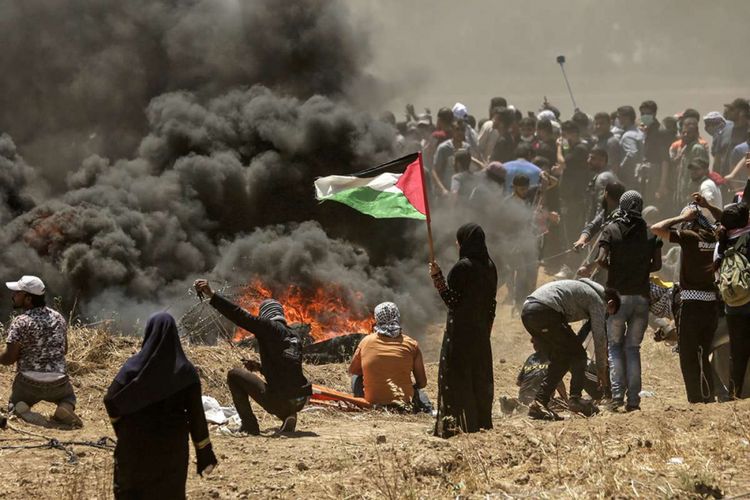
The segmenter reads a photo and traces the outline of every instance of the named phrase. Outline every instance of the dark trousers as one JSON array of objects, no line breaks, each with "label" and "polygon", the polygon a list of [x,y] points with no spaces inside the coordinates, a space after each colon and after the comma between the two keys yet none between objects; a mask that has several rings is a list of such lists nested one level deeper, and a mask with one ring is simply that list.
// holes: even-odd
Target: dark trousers
[{"label": "dark trousers", "polygon": [[258,432],[258,423],[251,406],[249,398],[255,401],[266,411],[282,420],[302,409],[304,402],[300,403],[298,399],[293,399],[274,393],[265,381],[253,373],[243,369],[237,368],[229,371],[227,381],[232,397],[234,405],[242,422],[242,429],[249,432]]},{"label": "dark trousers", "polygon": [[539,342],[543,354],[547,355],[550,361],[547,373],[536,396],[536,400],[547,406],[554,391],[567,372],[571,371],[570,397],[581,397],[586,380],[585,370],[587,358],[586,353],[579,339],[570,327],[562,314],[543,304],[535,302],[526,302],[521,315],[522,322],[527,331]]},{"label": "dark trousers", "polygon": [[685,300],[682,304],[680,315],[679,349],[680,365],[686,389],[688,401],[692,403],[709,402],[713,400],[713,376],[709,360],[713,339],[718,323],[718,301],[707,301]]},{"label": "dark trousers", "polygon": [[729,332],[730,344],[731,372],[731,378],[735,397],[742,397],[744,388],[743,384],[747,371],[750,360],[750,315],[746,314],[742,315],[727,315],[726,319]]}]

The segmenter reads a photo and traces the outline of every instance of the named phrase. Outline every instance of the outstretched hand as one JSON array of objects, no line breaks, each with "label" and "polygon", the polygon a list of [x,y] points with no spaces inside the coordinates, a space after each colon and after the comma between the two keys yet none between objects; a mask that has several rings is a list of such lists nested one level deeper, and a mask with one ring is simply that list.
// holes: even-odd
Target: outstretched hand
[{"label": "outstretched hand", "polygon": [[211,288],[207,279],[199,279],[194,281],[194,287],[199,298],[202,300],[205,295],[210,300],[214,294],[214,292]]}]

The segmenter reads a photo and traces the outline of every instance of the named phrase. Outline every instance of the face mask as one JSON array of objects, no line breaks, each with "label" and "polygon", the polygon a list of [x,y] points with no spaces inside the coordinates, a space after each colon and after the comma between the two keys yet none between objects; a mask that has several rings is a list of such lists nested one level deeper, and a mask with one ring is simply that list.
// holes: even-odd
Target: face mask
[{"label": "face mask", "polygon": [[641,115],[641,121],[643,125],[647,127],[654,123],[654,115],[648,114],[645,114]]},{"label": "face mask", "polygon": [[521,136],[521,141],[529,143],[534,139],[534,136],[532,135],[528,136]]}]

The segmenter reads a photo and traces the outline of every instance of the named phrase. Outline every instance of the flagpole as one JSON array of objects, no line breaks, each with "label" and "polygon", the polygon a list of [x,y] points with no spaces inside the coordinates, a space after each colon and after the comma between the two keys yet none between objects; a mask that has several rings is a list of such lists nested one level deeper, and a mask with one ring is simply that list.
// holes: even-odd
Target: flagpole
[{"label": "flagpole", "polygon": [[420,169],[420,175],[425,205],[425,212],[428,237],[429,252],[430,262],[435,262],[434,246],[431,225],[431,220],[429,207],[429,203],[424,175],[424,171],[422,153],[418,152],[418,157]]}]

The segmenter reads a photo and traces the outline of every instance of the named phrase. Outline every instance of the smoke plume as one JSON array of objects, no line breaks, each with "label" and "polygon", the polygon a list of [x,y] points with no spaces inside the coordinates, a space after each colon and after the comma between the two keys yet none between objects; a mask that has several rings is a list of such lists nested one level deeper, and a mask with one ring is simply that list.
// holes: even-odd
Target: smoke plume
[{"label": "smoke plume", "polygon": [[[357,171],[394,157],[395,129],[352,105],[348,96],[377,85],[365,70],[369,55],[368,42],[342,2],[308,0],[291,2],[249,1],[94,2],[6,1],[0,9],[1,68],[15,75],[0,82],[1,126],[15,137],[33,168],[18,153],[9,135],[0,138],[0,276],[14,280],[24,273],[41,275],[52,293],[85,318],[114,315],[128,324],[166,306],[177,315],[189,305],[188,290],[193,279],[205,274],[219,283],[243,284],[256,276],[273,286],[338,287],[355,311],[369,310],[381,300],[400,303],[406,323],[416,328],[434,320],[440,304],[427,276],[424,224],[412,221],[376,221],[337,204],[318,205],[313,196],[313,180],[319,176]],[[436,234],[443,264],[454,258],[454,229],[473,215],[448,208],[438,212]],[[507,214],[496,228],[513,223],[513,216]]]}]

